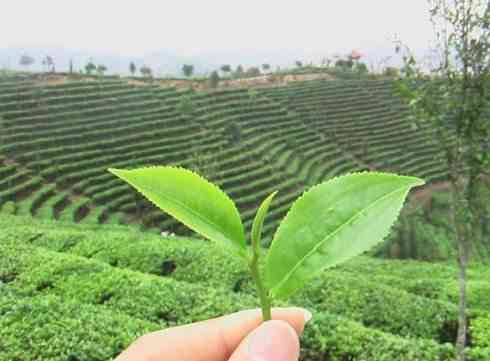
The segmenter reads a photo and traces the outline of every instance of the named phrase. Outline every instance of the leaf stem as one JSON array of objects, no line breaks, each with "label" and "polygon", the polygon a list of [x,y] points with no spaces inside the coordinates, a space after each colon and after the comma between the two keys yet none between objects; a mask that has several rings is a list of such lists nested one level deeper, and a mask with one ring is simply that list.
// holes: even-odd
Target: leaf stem
[{"label": "leaf stem", "polygon": [[249,264],[250,268],[251,274],[256,284],[257,290],[259,297],[261,305],[263,320],[264,322],[271,320],[271,301],[267,291],[263,284],[260,274],[259,270],[258,261],[260,257],[260,239],[253,237],[252,240],[252,258]]}]

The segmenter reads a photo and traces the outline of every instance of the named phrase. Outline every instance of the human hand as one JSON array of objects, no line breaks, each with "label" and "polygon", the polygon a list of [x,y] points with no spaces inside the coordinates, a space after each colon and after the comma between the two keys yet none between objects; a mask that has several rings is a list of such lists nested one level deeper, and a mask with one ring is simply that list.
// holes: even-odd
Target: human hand
[{"label": "human hand", "polygon": [[311,318],[311,313],[301,308],[273,308],[272,313],[272,320],[262,323],[262,318],[260,310],[249,310],[209,320],[150,333],[141,337],[119,356],[115,361],[297,361],[299,356],[299,336],[303,331],[305,323]]}]

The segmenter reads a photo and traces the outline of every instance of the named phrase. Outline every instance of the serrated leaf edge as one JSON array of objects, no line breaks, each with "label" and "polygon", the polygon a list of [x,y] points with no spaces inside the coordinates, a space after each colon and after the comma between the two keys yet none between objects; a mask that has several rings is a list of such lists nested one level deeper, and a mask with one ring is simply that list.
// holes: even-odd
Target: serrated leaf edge
[{"label": "serrated leaf edge", "polygon": [[[358,212],[333,232],[328,235],[307,253],[276,286],[270,289],[271,296],[274,297],[274,291],[284,284],[298,268],[302,266],[304,260],[317,251],[323,244],[326,241],[359,216],[367,210],[375,205],[382,200],[397,192],[400,192],[404,188],[399,188],[381,197],[367,207]],[[294,203],[299,201],[309,192],[316,188],[332,182],[337,179],[348,176],[356,176],[365,174],[376,175],[387,175],[402,178],[410,178],[417,182],[417,183],[407,188],[405,192],[405,197],[412,188],[425,184],[423,180],[415,177],[401,176],[389,173],[379,172],[369,172],[356,172],[334,177],[327,181],[314,186],[305,191]],[[272,247],[276,247],[274,241],[281,228],[282,222],[277,230],[270,249],[267,256],[272,252]],[[312,274],[310,278],[321,272],[326,268],[335,266],[338,262],[329,266],[319,269],[316,273]],[[393,226],[393,224],[389,227],[387,233],[375,244],[379,244],[389,233]],[[290,212],[294,209],[295,204],[293,204],[289,211],[283,219],[284,221],[288,217]],[[402,203],[396,213],[398,217],[404,204]]]},{"label": "serrated leaf edge", "polygon": [[[168,166],[147,166],[149,167],[144,167],[128,170],[109,168],[108,171],[128,183],[147,199],[155,206],[159,209],[163,211],[160,206],[146,196],[140,187],[133,185],[116,172],[121,171],[126,172],[139,171],[147,169],[164,168],[169,168],[181,170],[193,174],[223,194],[226,199],[230,201],[233,207],[235,214],[240,220],[241,232],[243,237],[239,244],[241,245],[240,251],[245,251],[246,249],[245,236],[243,224],[239,213],[233,200],[222,190],[217,186],[198,174],[192,171],[182,167]],[[169,198],[174,202],[180,205],[198,218],[202,220],[205,218],[194,212],[195,211],[179,202]],[[179,219],[178,221],[194,231],[194,228],[185,222]],[[205,219],[205,223],[209,223],[219,229],[216,224]],[[201,234],[204,236],[210,240],[215,242],[209,235]],[[239,246],[234,240],[230,240],[232,245]],[[175,217],[172,212],[164,211],[165,212]],[[150,188],[150,191],[157,192]],[[195,231],[200,234],[201,232]],[[165,195],[164,198],[168,198]],[[240,252],[241,255],[244,252]]]}]

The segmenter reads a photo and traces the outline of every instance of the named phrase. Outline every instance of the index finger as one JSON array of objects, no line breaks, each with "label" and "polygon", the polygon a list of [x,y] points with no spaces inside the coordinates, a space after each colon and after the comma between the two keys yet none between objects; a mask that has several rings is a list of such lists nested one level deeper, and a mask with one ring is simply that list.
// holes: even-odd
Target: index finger
[{"label": "index finger", "polygon": [[[244,311],[210,320],[150,333],[141,337],[114,361],[159,361],[163,360],[170,361],[226,361],[244,338],[262,322],[262,316],[259,309]],[[308,311],[301,308],[273,308],[272,313],[272,319],[287,321],[296,331],[298,335],[302,333],[305,324],[311,316]]]}]

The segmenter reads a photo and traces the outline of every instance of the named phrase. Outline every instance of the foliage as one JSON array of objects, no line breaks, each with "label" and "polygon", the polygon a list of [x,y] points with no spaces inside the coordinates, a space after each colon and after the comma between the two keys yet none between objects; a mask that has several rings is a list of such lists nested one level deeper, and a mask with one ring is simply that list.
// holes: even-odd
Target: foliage
[{"label": "foliage", "polygon": [[270,64],[266,63],[262,64],[262,70],[265,72],[269,72],[271,68]]},{"label": "foliage", "polygon": [[449,168],[449,180],[451,184],[452,202],[451,207],[458,247],[458,262],[460,266],[460,282],[461,294],[460,298],[458,339],[457,344],[459,360],[465,360],[464,349],[466,344],[465,283],[466,268],[477,237],[482,237],[475,230],[479,228],[477,193],[479,179],[486,174],[490,158],[490,150],[488,143],[490,136],[490,124],[487,114],[489,103],[488,94],[490,87],[490,4],[479,0],[458,0],[454,1],[439,0],[430,2],[430,11],[438,42],[435,63],[428,75],[423,71],[408,48],[404,48],[402,43],[397,44],[397,51],[404,50],[404,78],[399,83],[399,90],[409,103],[418,122],[430,122],[432,131],[430,135],[442,148]]},{"label": "foliage", "polygon": [[472,341],[476,347],[486,348],[490,348],[490,314],[486,316],[478,317],[471,321],[471,327]]},{"label": "foliage", "polygon": [[[137,203],[124,184],[105,171],[108,166],[133,168],[159,162],[178,164],[197,170],[220,185],[239,205],[245,227],[249,230],[254,216],[253,209],[259,201],[275,190],[280,190],[264,227],[264,245],[268,245],[279,222],[306,184],[315,184],[329,177],[360,169],[355,163],[347,160],[337,140],[328,135],[329,124],[345,127],[345,140],[362,136],[363,142],[369,145],[368,161],[377,164],[389,162],[390,171],[411,174],[429,180],[446,179],[445,162],[432,158],[438,149],[424,140],[421,132],[405,132],[406,110],[392,92],[392,81],[317,81],[295,82],[283,87],[254,89],[256,100],[251,102],[253,92],[241,89],[196,94],[191,97],[194,109],[190,123],[177,108],[190,93],[172,88],[136,87],[126,82],[105,77],[97,82],[76,80],[47,87],[34,86],[21,74],[11,74],[3,91],[0,113],[2,117],[2,154],[16,160],[17,166],[6,163],[0,166],[0,196],[3,202],[10,200],[15,202],[19,214],[31,214],[38,218],[63,218],[85,223],[115,223],[122,211],[127,219],[148,229],[156,227],[174,233],[189,232],[140,198]],[[416,237],[421,250],[434,250],[433,254],[443,256],[433,245],[443,245],[443,212],[432,217],[439,230],[429,225],[418,226]],[[231,147],[227,128],[233,122],[240,128],[240,144]],[[55,178],[64,186],[64,191],[49,189]],[[94,201],[88,208],[84,206],[84,198],[78,198],[79,192]],[[72,190],[77,198],[69,205],[63,202]],[[325,109],[327,102],[332,119],[318,117]],[[390,149],[404,148],[402,157]],[[397,117],[391,117],[393,109],[399,109]],[[36,179],[40,171],[44,180]],[[295,143],[292,150],[285,145]],[[29,175],[23,172],[27,169],[33,170]],[[139,222],[144,213],[145,222]]]},{"label": "foliage", "polygon": [[220,79],[219,75],[217,71],[214,71],[210,74],[208,82],[210,87],[212,88],[216,88],[218,86]]},{"label": "foliage", "polygon": [[[424,183],[414,178],[367,173],[336,178],[321,185],[312,188],[294,203],[286,218],[282,221],[275,235],[267,259],[265,280],[274,297],[286,297],[302,286],[310,278],[323,269],[343,262],[371,248],[387,235],[392,224],[396,219],[410,188]],[[347,239],[350,243],[345,245]]]},{"label": "foliage", "polygon": [[191,77],[193,75],[194,71],[194,66],[191,64],[184,64],[182,67],[182,71],[185,76],[187,77]]},{"label": "foliage", "polygon": [[386,67],[383,71],[383,75],[389,77],[393,78],[397,78],[400,76],[400,72],[398,68],[394,67]]},{"label": "foliage", "polygon": [[136,72],[137,68],[134,62],[130,62],[129,66],[129,70],[132,76],[134,76]]},{"label": "foliage", "polygon": [[153,72],[151,68],[149,66],[143,65],[140,69],[140,73],[145,77],[151,78],[153,74]]},{"label": "foliage", "polygon": [[[242,223],[236,207],[232,201],[214,185],[206,181],[193,172],[179,168],[165,167],[154,167],[137,170],[127,171],[111,169],[112,173],[131,184],[140,192],[157,206],[179,220],[190,228],[209,239],[219,242],[226,246],[231,246],[241,255],[245,255],[245,237]],[[191,189],[199,190],[199,197],[188,191]]]},{"label": "foliage", "polygon": [[335,66],[338,67],[348,69],[352,69],[354,66],[354,62],[352,59],[348,58],[349,59],[339,59],[335,62]]},{"label": "foliage", "polygon": [[49,72],[55,72],[55,65],[54,60],[51,56],[47,55],[42,61],[42,65],[46,67],[46,71]]},{"label": "foliage", "polygon": [[231,144],[237,144],[240,142],[241,138],[241,129],[237,122],[232,122],[226,126],[224,130],[225,133]]},{"label": "foliage", "polygon": [[[219,316],[230,312],[254,307],[255,302],[252,291],[238,289],[230,293],[235,282],[246,276],[246,264],[239,263],[214,244],[188,239],[168,239],[135,231],[127,227],[78,225],[67,223],[41,221],[11,216],[0,219],[0,278],[6,280],[6,275],[12,275],[7,283],[0,283],[0,334],[4,347],[0,351],[0,359],[10,360],[22,355],[23,360],[49,359],[59,361],[74,358],[93,361],[113,358],[139,335],[167,327]],[[448,361],[454,357],[454,347],[439,337],[439,332],[450,328],[451,306],[400,290],[424,275],[442,284],[455,270],[453,265],[418,262],[384,261],[362,257],[323,274],[306,289],[295,296],[289,305],[300,304],[312,309],[314,316],[303,334],[301,360],[320,361],[325,359],[358,361],[373,359],[416,361],[421,360]],[[480,344],[468,349],[469,361],[487,361],[490,355],[490,349]],[[472,280],[485,280],[488,275],[488,267],[472,265]],[[170,260],[176,261],[175,271],[163,277],[161,265]],[[488,330],[480,316],[472,321],[482,335]],[[386,308],[386,304],[396,304],[397,308]]]},{"label": "foliage", "polygon": [[16,212],[17,207],[13,201],[8,201],[1,205],[0,211],[4,213],[14,215]]},{"label": "foliage", "polygon": [[100,65],[97,65],[96,71],[99,76],[103,76],[106,71],[108,70],[106,66],[102,64],[98,64]]},{"label": "foliage", "polygon": [[363,75],[368,73],[369,72],[368,68],[366,64],[362,62],[358,62],[355,67],[355,69],[359,74]]},{"label": "foliage", "polygon": [[[243,227],[239,214],[233,202],[215,186],[191,172],[183,169],[168,167],[152,167],[129,171],[111,169],[110,171],[133,186],[157,206],[208,239],[218,242],[233,249],[235,253],[249,260],[252,275],[256,283],[265,320],[270,319],[270,299],[286,298],[303,286],[311,278],[323,269],[343,262],[371,248],[385,237],[396,218],[410,189],[423,183],[420,179],[379,173],[355,174],[337,178],[312,188],[296,201],[278,229],[265,262],[264,283],[258,269],[260,237],[260,230],[272,197],[267,198],[259,209],[252,228],[252,255],[247,251]],[[188,190],[197,190],[196,194]],[[346,248],[345,242],[351,242]]]},{"label": "foliage", "polygon": [[187,95],[182,97],[177,105],[177,110],[181,113],[187,118],[189,118],[192,114],[194,110],[194,106],[190,95]]},{"label": "foliage", "polygon": [[220,69],[223,73],[228,74],[232,71],[231,66],[229,64],[225,64],[220,67]]},{"label": "foliage", "polygon": [[190,156],[188,163],[188,168],[192,171],[202,176],[211,181],[217,180],[221,178],[221,173],[220,169],[219,156],[216,152],[193,152]]},{"label": "foliage", "polygon": [[28,67],[35,63],[35,60],[32,56],[25,54],[20,57],[19,64],[23,66]]},{"label": "foliage", "polygon": [[256,77],[261,75],[260,69],[257,67],[249,67],[245,72],[244,76],[245,75],[247,77]]},{"label": "foliage", "polygon": [[85,70],[86,74],[90,75],[94,70],[95,72],[97,68],[95,64],[91,61],[89,61],[85,66]]},{"label": "foliage", "polygon": [[234,73],[235,78],[241,78],[244,74],[244,69],[242,65],[238,65],[236,68],[235,72]]}]

